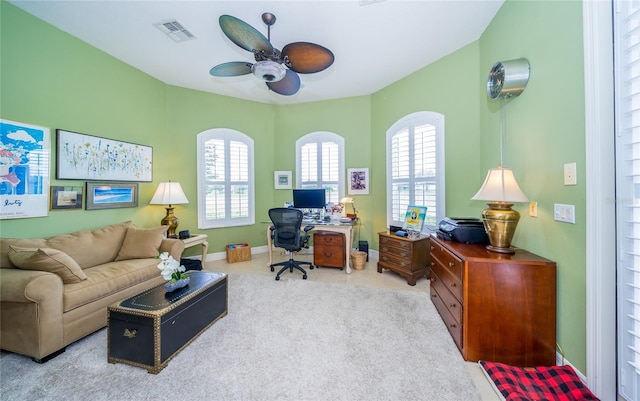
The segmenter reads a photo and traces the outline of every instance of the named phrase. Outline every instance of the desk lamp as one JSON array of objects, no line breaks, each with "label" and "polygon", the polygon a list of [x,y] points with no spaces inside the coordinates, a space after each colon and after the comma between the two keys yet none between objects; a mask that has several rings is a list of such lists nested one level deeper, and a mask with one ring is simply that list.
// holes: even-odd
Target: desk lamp
[{"label": "desk lamp", "polygon": [[189,202],[182,189],[180,183],[176,182],[161,182],[159,185],[155,193],[150,202],[150,204],[167,204],[170,206],[166,207],[167,214],[161,221],[161,225],[168,225],[169,227],[167,234],[168,238],[175,238],[179,220],[173,213],[174,207],[171,205],[180,204],[188,204]]},{"label": "desk lamp", "polygon": [[[340,200],[340,204],[342,205],[342,217],[352,218],[350,219],[355,220],[357,217],[357,211],[356,211],[354,202],[353,198],[352,198],[345,197]],[[347,212],[347,205],[351,205],[350,210],[351,208],[352,213]]]}]

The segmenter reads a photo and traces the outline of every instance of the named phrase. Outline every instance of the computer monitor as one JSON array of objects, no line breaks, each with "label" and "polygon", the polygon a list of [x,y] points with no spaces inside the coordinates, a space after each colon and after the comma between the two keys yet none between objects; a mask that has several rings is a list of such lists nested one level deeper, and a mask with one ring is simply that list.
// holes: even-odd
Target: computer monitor
[{"label": "computer monitor", "polygon": [[299,209],[323,209],[326,204],[326,193],[325,189],[293,189],[293,207]]}]

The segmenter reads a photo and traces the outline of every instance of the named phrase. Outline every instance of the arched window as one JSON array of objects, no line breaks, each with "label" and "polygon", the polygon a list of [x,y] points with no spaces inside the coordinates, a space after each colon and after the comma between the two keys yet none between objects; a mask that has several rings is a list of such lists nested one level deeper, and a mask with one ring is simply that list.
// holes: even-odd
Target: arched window
[{"label": "arched window", "polygon": [[406,116],[396,122],[387,132],[387,217],[389,225],[402,226],[408,206],[427,206],[427,211],[423,231],[428,228],[435,229],[436,225],[444,216],[444,203],[445,199],[444,182],[444,115],[433,112],[417,112]]},{"label": "arched window", "polygon": [[296,187],[300,189],[315,188],[326,188],[326,202],[337,204],[344,195],[344,138],[334,133],[328,132],[316,132],[305,135],[296,141]]},{"label": "arched window", "polygon": [[254,141],[246,135],[235,130],[218,128],[205,131],[198,134],[197,139],[198,208],[198,225],[200,229],[224,227],[250,225],[255,223],[254,196]]}]

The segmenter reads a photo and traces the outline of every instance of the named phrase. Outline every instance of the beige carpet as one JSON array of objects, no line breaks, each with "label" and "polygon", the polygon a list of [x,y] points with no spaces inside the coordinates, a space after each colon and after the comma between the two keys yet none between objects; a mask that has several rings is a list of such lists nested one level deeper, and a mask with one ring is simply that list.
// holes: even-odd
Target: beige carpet
[{"label": "beige carpet", "polygon": [[105,329],[67,347],[67,352],[40,366],[22,356],[11,354],[0,359],[0,399],[5,400],[262,400],[427,400],[480,400],[462,358],[427,295],[422,292],[371,288],[307,281],[291,275],[277,282],[270,276],[229,274],[229,314],[216,323],[173,359],[159,375],[148,374],[145,370],[123,364],[107,364]]}]

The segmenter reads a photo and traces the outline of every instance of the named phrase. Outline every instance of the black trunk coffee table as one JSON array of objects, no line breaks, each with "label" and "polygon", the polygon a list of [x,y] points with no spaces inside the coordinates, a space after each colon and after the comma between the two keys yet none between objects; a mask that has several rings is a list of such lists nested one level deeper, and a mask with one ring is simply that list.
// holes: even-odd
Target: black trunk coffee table
[{"label": "black trunk coffee table", "polygon": [[187,287],[167,293],[163,284],[112,305],[108,309],[107,350],[109,363],[124,363],[147,369],[149,373],[157,374],[165,367],[171,359],[203,332],[221,318],[227,315],[228,299],[227,274],[223,273],[194,271],[189,272],[190,282]]}]

